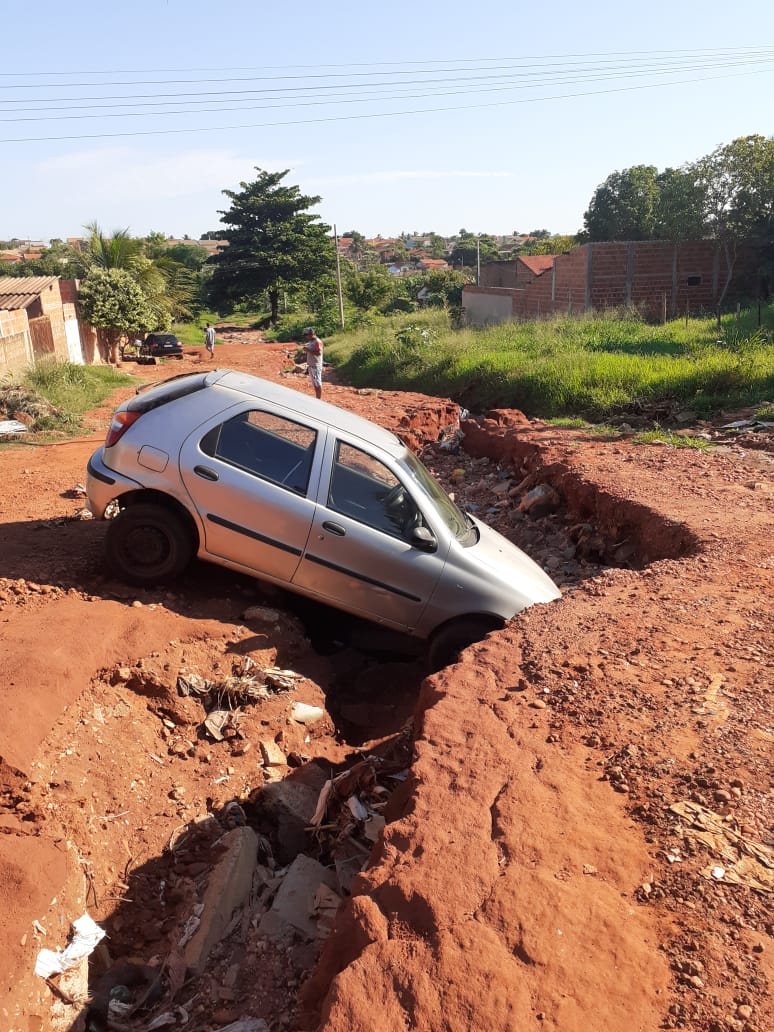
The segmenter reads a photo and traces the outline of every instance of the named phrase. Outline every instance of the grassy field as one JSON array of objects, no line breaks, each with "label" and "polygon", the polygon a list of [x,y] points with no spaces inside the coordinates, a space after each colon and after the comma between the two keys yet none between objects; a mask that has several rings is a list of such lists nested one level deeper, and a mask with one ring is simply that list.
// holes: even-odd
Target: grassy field
[{"label": "grassy field", "polygon": [[1,418],[13,418],[15,413],[26,415],[30,421],[30,430],[54,436],[77,434],[80,430],[80,421],[83,413],[99,405],[114,389],[131,383],[133,379],[109,366],[88,366],[52,361],[42,361],[29,371],[20,382],[7,384],[0,389],[0,412],[6,412]]},{"label": "grassy field", "polygon": [[446,312],[435,310],[385,318],[366,328],[328,338],[326,355],[354,385],[412,389],[435,395],[451,396],[473,411],[496,407],[517,407],[532,417],[575,416],[596,420],[640,406],[671,403],[705,414],[728,406],[771,403],[774,398],[774,307],[765,309],[762,329],[756,327],[753,314],[725,317],[719,334],[715,318],[678,320],[653,327],[627,314],[564,316],[537,322],[504,324],[490,328],[452,330]]},{"label": "grassy field", "polygon": [[171,330],[185,347],[204,347],[204,334],[207,321],[212,325],[225,321],[232,325],[241,326],[251,328],[262,319],[265,318],[265,313],[255,312],[237,312],[224,319],[215,312],[206,310],[199,313],[194,321],[185,323],[173,323]]}]

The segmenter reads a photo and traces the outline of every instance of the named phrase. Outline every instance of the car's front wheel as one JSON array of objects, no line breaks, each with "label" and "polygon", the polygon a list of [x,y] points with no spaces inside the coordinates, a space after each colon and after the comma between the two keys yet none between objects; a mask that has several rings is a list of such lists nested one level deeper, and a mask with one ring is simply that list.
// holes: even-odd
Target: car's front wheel
[{"label": "car's front wheel", "polygon": [[434,673],[456,661],[463,650],[473,643],[482,639],[491,631],[501,627],[501,623],[486,617],[471,616],[460,618],[442,627],[434,633],[428,644],[427,659],[429,670]]},{"label": "car's front wheel", "polygon": [[138,503],[125,507],[109,524],[105,542],[107,565],[116,577],[130,584],[148,586],[169,581],[180,575],[193,557],[194,545],[191,534],[181,518],[174,511],[163,506],[150,503]]}]

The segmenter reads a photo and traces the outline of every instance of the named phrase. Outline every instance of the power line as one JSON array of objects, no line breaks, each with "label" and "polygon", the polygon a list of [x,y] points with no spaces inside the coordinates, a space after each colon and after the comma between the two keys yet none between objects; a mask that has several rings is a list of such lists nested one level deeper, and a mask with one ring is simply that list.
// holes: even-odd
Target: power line
[{"label": "power line", "polygon": [[507,101],[495,101],[478,104],[412,109],[404,111],[378,112],[363,114],[337,115],[315,118],[222,126],[159,129],[104,133],[0,139],[0,143],[41,142],[120,138],[225,131],[246,129],[279,127],[382,118],[402,117],[408,115],[460,111],[571,99],[652,89],[761,74],[763,70],[728,75],[706,76],[664,83],[641,84],[602,90],[588,91],[533,98],[523,98]]},{"label": "power line", "polygon": [[[33,122],[113,118],[161,117],[184,114],[219,113],[230,111],[284,109],[295,107],[309,107],[328,106],[334,103],[343,104],[362,104],[396,100],[416,100],[430,97],[453,96],[535,89],[553,86],[638,77],[655,74],[644,70],[621,76],[615,73],[598,76],[547,79],[526,84],[507,83],[498,86],[480,85],[475,82],[460,90],[433,90],[415,93],[393,94],[378,93],[357,97],[342,95],[330,95],[320,100],[312,100],[305,97],[287,97],[276,103],[247,103],[247,98],[237,106],[225,107],[202,107],[191,109],[191,105],[212,103],[227,104],[230,100],[185,101],[188,106],[159,111],[119,111],[111,110],[109,114],[103,114],[102,109],[86,114],[64,114],[65,111],[82,110],[80,106],[50,109],[56,114],[5,118],[0,116],[0,123]],[[0,110],[0,115],[38,109],[18,109]],[[132,105],[133,107],[166,106],[170,101],[163,101],[148,105]],[[128,104],[108,105],[111,109],[131,106]],[[724,67],[737,67],[739,63],[731,62]],[[656,85],[670,85],[670,83],[661,83]]]},{"label": "power line", "polygon": [[[535,80],[537,73],[519,72],[514,75],[505,75],[465,77],[461,76],[431,79],[410,79],[398,82],[316,84],[311,86],[265,87],[261,89],[163,93],[46,98],[31,101],[34,106],[8,108],[8,104],[18,104],[20,98],[0,100],[7,112],[81,110],[89,106],[102,107],[129,107],[128,101],[141,101],[135,107],[163,106],[171,101],[186,98],[207,98],[207,101],[183,100],[186,104],[203,103],[218,97],[234,97],[258,94],[301,94],[314,91],[357,90],[380,88],[407,89],[417,85],[430,87],[448,83],[468,83],[472,86],[488,81],[510,83],[519,80],[530,79]],[[768,56],[754,59],[740,58],[719,62],[687,65],[678,63],[640,68],[625,65],[614,68],[599,68],[591,65],[581,69],[560,69],[553,71],[544,67],[541,72],[570,78],[556,81],[589,81],[589,74],[596,74],[601,79],[618,76],[624,79],[633,75],[659,75],[683,72],[774,62],[774,52]],[[72,106],[43,107],[44,104],[68,105],[73,102]],[[118,104],[103,104],[102,101],[118,101]]]},{"label": "power line", "polygon": [[[86,88],[94,86],[172,85],[229,82],[251,82],[262,79],[269,79],[273,81],[303,81],[339,78],[344,77],[339,73],[304,73],[303,75],[239,76],[229,76],[218,78],[199,77],[191,79],[149,79],[101,82],[96,84],[92,82],[72,82],[64,84],[69,88]],[[756,55],[766,57],[774,56],[774,49],[766,47],[753,50],[747,49],[736,52],[732,50],[722,53],[715,53],[717,57],[735,57],[748,60]],[[56,83],[35,82],[0,87],[0,89],[38,89],[56,86]],[[349,73],[360,78],[367,78],[383,75],[399,75],[403,72],[385,72],[377,69],[366,72]],[[439,72],[454,72],[462,70],[456,67],[449,68],[415,69],[415,74],[435,74]],[[523,59],[509,59],[518,61],[516,67],[545,69],[545,64],[529,65],[525,64]],[[514,69],[513,64],[499,66],[487,64],[483,70]],[[661,60],[669,60],[668,52],[651,52],[663,54]],[[350,65],[332,66],[333,67],[360,67]],[[554,58],[539,58],[540,62]],[[689,52],[702,55],[702,51]],[[712,56],[704,53],[704,58]],[[129,72],[117,74],[135,74]],[[581,62],[570,62],[575,65]]]},{"label": "power line", "polygon": [[[363,67],[374,68],[375,63],[379,67],[405,67],[417,65],[456,64],[465,64],[498,61],[551,60],[572,58],[629,56],[634,57],[650,55],[703,54],[703,55],[736,53],[741,55],[763,49],[760,44],[750,44],[739,47],[727,48],[695,48],[631,51],[601,51],[540,55],[523,55],[519,57],[492,57],[428,59],[394,62],[351,62],[344,64],[315,64],[320,68],[354,68]],[[43,70],[18,72],[0,72],[0,78],[7,77],[69,76],[76,74],[107,75],[140,74],[147,72],[145,68],[133,69],[76,70],[56,72],[48,69]],[[200,72],[262,70],[282,70],[289,66],[272,66],[264,65],[257,69],[253,66],[232,66],[208,68],[197,67],[168,69],[174,74],[196,71]]]}]

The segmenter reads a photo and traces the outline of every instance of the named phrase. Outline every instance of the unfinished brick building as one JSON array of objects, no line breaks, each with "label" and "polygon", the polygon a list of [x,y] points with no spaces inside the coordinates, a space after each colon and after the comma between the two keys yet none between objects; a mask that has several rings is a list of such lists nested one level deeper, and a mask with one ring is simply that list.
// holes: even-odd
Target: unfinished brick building
[{"label": "unfinished brick building", "polygon": [[21,372],[42,358],[48,357],[78,363],[92,363],[101,361],[95,331],[77,318],[77,282],[52,276],[32,277],[0,277],[0,375]]},{"label": "unfinished brick building", "polygon": [[713,310],[726,282],[727,268],[722,252],[715,241],[703,240],[678,245],[668,241],[600,242],[586,244],[560,255],[517,258],[514,262],[496,262],[482,267],[480,285],[464,288],[462,301],[468,323],[479,324],[545,317],[557,313],[577,314],[589,311],[635,306],[644,317],[652,319],[672,318],[687,311]]}]

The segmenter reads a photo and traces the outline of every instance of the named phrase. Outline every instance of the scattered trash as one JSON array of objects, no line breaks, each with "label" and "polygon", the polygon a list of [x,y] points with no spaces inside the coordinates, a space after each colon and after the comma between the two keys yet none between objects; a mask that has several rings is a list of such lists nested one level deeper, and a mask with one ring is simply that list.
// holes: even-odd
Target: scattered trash
[{"label": "scattered trash", "polygon": [[17,420],[4,420],[0,422],[0,435],[10,435],[28,432],[28,427],[24,424]]},{"label": "scattered trash", "polygon": [[214,709],[207,716],[203,724],[216,741],[222,741],[224,738],[224,731],[232,722],[232,710]]},{"label": "scattered trash", "polygon": [[292,718],[297,722],[306,725],[311,725],[320,721],[325,715],[325,711],[319,707],[310,705],[300,702],[295,702],[292,707],[291,712]]},{"label": "scattered trash", "polygon": [[269,1032],[269,1026],[265,1020],[251,1017],[245,1017],[215,1031],[217,1032]]},{"label": "scattered trash", "polygon": [[560,500],[559,496],[555,489],[547,484],[540,484],[526,493],[519,504],[518,509],[533,518],[537,518],[555,510],[559,506]]},{"label": "scattered trash", "polygon": [[231,800],[223,809],[221,820],[222,825],[229,830],[236,827],[245,827],[247,823],[246,815],[244,810],[238,802]]},{"label": "scattered trash", "polygon": [[189,1016],[186,1010],[181,1006],[176,1006],[173,1011],[166,1012],[158,1016],[149,1023],[146,1027],[147,1032],[154,1032],[158,1029],[169,1027],[173,1025],[184,1025],[188,1023]]},{"label": "scattered trash", "polygon": [[85,497],[87,493],[86,488],[83,484],[79,483],[62,493],[62,497],[73,498]]},{"label": "scattered trash", "polygon": [[756,417],[739,420],[720,426],[720,430],[732,430],[751,429],[756,430],[760,429],[765,430],[774,430],[774,422],[766,420],[762,420]]},{"label": "scattered trash", "polygon": [[280,693],[291,691],[305,678],[294,671],[272,667],[261,670],[257,669],[251,657],[245,657],[235,672],[217,681],[208,679],[194,673],[179,674],[176,683],[178,693],[183,697],[198,697],[207,711],[204,726],[212,738],[218,741],[239,736],[239,710],[245,704],[258,702]]},{"label": "scattered trash", "polygon": [[722,816],[690,800],[672,804],[668,809],[684,823],[684,835],[699,841],[725,861],[725,867],[716,864],[702,872],[707,878],[745,886],[766,893],[774,891],[774,849],[753,840],[740,832],[738,823],[734,815]]},{"label": "scattered trash", "polygon": [[104,930],[98,926],[88,914],[84,913],[81,917],[72,922],[73,935],[70,942],[63,951],[54,951],[43,948],[38,954],[35,965],[35,973],[45,979],[62,973],[74,967],[84,958],[90,955],[105,935]]}]

